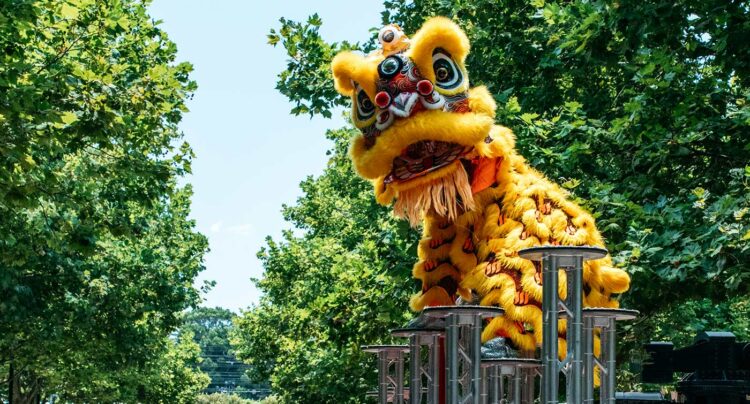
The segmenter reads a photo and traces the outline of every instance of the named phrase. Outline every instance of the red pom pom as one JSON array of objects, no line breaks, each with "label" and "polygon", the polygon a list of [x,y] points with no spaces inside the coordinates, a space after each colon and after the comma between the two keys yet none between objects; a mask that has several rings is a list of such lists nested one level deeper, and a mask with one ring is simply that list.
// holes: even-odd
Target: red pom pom
[{"label": "red pom pom", "polygon": [[417,92],[423,96],[427,96],[433,93],[433,84],[428,80],[422,80],[417,83]]},{"label": "red pom pom", "polygon": [[386,108],[391,102],[391,96],[387,92],[383,91],[377,93],[375,99],[375,103],[378,107],[382,108]]}]

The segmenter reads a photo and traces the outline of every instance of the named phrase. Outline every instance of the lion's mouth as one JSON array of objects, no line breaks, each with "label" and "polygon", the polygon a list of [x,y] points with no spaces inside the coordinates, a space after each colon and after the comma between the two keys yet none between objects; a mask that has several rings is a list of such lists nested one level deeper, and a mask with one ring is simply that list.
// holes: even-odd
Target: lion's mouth
[{"label": "lion's mouth", "polygon": [[411,144],[403,150],[400,155],[393,159],[392,170],[383,180],[384,184],[388,184],[394,182],[404,182],[419,177],[436,170],[449,164],[471,151],[473,148],[457,144],[439,141],[425,140]]}]

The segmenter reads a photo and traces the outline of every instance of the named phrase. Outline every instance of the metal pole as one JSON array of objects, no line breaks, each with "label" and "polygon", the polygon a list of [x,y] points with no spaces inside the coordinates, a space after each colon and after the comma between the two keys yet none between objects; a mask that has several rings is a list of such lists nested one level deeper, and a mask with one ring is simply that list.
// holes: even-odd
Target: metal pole
[{"label": "metal pole", "polygon": [[410,337],[410,394],[410,404],[420,404],[422,400],[422,390],[421,386],[422,376],[422,366],[420,336],[416,334],[412,334]]},{"label": "metal pole", "polygon": [[490,391],[490,397],[489,404],[499,404],[500,396],[500,391],[501,387],[499,385],[501,381],[499,374],[499,366],[494,365],[489,368],[490,375],[489,373]]},{"label": "metal pole", "polygon": [[582,321],[582,290],[583,256],[573,256],[574,264],[570,271],[566,271],[567,283],[568,300],[570,304],[568,308],[571,312],[567,322],[567,354],[569,362],[569,367],[566,376],[566,380],[568,388],[566,394],[568,403],[582,403],[582,380],[583,376],[582,355],[582,330],[583,326]]},{"label": "metal pole", "polygon": [[481,400],[480,396],[482,375],[481,372],[481,335],[483,326],[482,321],[482,316],[478,314],[474,314],[470,330],[471,346],[472,376],[472,384],[471,388],[472,402],[476,404],[480,404]]},{"label": "metal pole", "polygon": [[490,375],[491,369],[487,367],[481,367],[481,385],[480,402],[483,404],[489,404],[489,386],[491,383],[491,378],[490,380],[491,374]]},{"label": "metal pole", "polygon": [[543,368],[542,391],[542,402],[546,404],[557,404],[559,372],[558,365],[558,325],[557,321],[558,301],[558,258],[545,253],[542,258],[543,271],[542,275],[543,279],[543,353],[542,364]]},{"label": "metal pole", "polygon": [[527,368],[529,369],[523,369],[524,386],[522,400],[524,404],[533,404],[534,400],[535,386],[535,377],[533,369]]},{"label": "metal pole", "polygon": [[606,319],[606,327],[602,327],[601,336],[601,351],[603,358],[602,362],[606,367],[606,372],[602,376],[600,396],[600,402],[604,404],[615,404],[616,368],[616,347],[615,343],[616,331],[616,320],[613,316]]},{"label": "metal pole", "polygon": [[397,404],[404,404],[404,354],[401,350],[396,353],[397,357],[395,366],[396,376],[395,396],[394,402]]},{"label": "metal pole", "polygon": [[587,317],[583,319],[584,325],[583,330],[584,367],[584,377],[583,404],[594,404],[594,373],[595,369],[594,362],[594,317]]},{"label": "metal pole", "polygon": [[458,314],[449,314],[446,319],[446,328],[447,362],[447,402],[450,404],[458,404],[459,390],[459,373],[458,362],[459,358],[458,353],[459,335],[460,327],[458,323]]},{"label": "metal pole", "polygon": [[440,344],[440,335],[433,335],[428,349],[428,372],[431,382],[429,385],[429,390],[427,396],[427,404],[438,404],[439,396],[441,387],[440,382],[440,377],[441,371],[439,366],[441,353]]},{"label": "metal pole", "polygon": [[381,350],[378,354],[378,377],[379,381],[378,388],[378,400],[380,404],[388,404],[388,399],[387,395],[388,393],[388,372],[389,368],[388,363],[387,352]]},{"label": "metal pole", "polygon": [[439,352],[439,367],[440,371],[439,380],[439,385],[437,401],[440,404],[446,404],[447,400],[447,391],[448,387],[447,378],[447,361],[446,336],[440,336],[438,340]]},{"label": "metal pole", "polygon": [[512,396],[513,404],[521,404],[522,389],[521,384],[522,379],[521,370],[519,367],[515,367],[513,374],[513,387]]}]

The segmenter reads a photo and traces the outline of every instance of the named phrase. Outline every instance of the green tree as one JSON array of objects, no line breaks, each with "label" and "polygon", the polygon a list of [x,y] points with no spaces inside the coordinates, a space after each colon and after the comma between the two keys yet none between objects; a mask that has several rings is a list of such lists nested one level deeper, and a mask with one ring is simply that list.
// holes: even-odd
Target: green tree
[{"label": "green tree", "polygon": [[176,340],[168,339],[166,352],[157,359],[155,363],[149,366],[151,373],[147,375],[139,386],[137,401],[149,403],[179,403],[190,404],[195,403],[197,395],[211,382],[209,376],[197,369],[201,359],[200,354],[201,350],[199,345],[194,341],[192,335],[189,331],[181,334]]},{"label": "green tree", "polygon": [[234,313],[227,309],[219,307],[212,308],[200,307],[190,311],[185,314],[184,322],[179,331],[180,335],[187,333],[194,335],[194,340],[200,347],[202,361],[199,365],[199,369],[210,377],[211,382],[206,388],[204,392],[208,394],[215,393],[233,393],[242,397],[255,398],[265,396],[268,389],[267,383],[253,384],[246,375],[247,365],[236,358],[229,341],[229,334],[233,327],[233,320],[237,317]]},{"label": "green tree", "polygon": [[15,402],[30,402],[51,392],[78,401],[137,401],[140,392],[147,392],[150,381],[145,379],[171,351],[166,338],[179,325],[181,311],[200,302],[198,291],[192,286],[208,244],[189,218],[191,188],[178,186],[178,177],[190,171],[192,151],[176,128],[195,85],[189,78],[190,64],[175,64],[176,47],[146,13],[147,2],[131,0],[108,2],[88,0],[54,0],[48,1],[8,0],[0,3],[0,218],[0,368],[8,377]]},{"label": "green tree", "polygon": [[268,238],[268,246],[258,254],[265,268],[264,278],[255,283],[264,293],[260,303],[235,321],[232,340],[237,356],[250,364],[249,374],[256,380],[271,380],[274,392],[287,402],[358,402],[375,383],[374,362],[360,351],[360,345],[386,341],[388,329],[401,325],[411,317],[406,306],[414,284],[408,280],[418,237],[406,224],[389,217],[387,209],[376,204],[370,193],[370,185],[355,175],[347,153],[350,130],[328,132],[335,145],[328,167],[320,178],[307,178],[301,185],[305,193],[294,206],[283,208],[284,217],[304,232],[300,237],[287,230],[280,244]]},{"label": "green tree", "polygon": [[[685,344],[697,330],[728,329],[745,339],[750,338],[747,318],[750,290],[750,130],[750,50],[744,45],[750,38],[750,9],[746,3],[716,0],[580,1],[497,1],[391,0],[384,2],[383,23],[396,22],[410,34],[432,15],[450,16],[465,29],[473,45],[467,63],[473,83],[487,85],[499,105],[497,121],[515,130],[520,151],[533,165],[574,193],[578,202],[593,211],[617,263],[627,268],[633,278],[631,290],[623,296],[623,306],[641,310],[643,319],[625,328],[621,346],[626,360],[643,343],[651,339],[669,339]],[[387,338],[387,327],[380,323],[372,332],[359,334],[357,327],[368,327],[374,323],[351,319],[349,334],[343,334],[338,324],[322,321],[326,312],[341,313],[363,309],[364,302],[351,300],[321,307],[315,303],[335,287],[330,277],[356,278],[345,293],[374,296],[365,309],[393,316],[395,306],[403,308],[412,285],[406,268],[415,260],[410,253],[383,260],[375,254],[362,262],[398,285],[371,285],[367,274],[354,264],[371,239],[390,221],[387,211],[374,206],[362,217],[354,201],[365,204],[372,200],[370,188],[356,179],[345,161],[346,132],[340,131],[329,168],[321,177],[301,184],[306,195],[284,213],[293,226],[304,230],[302,237],[287,233],[281,243],[269,240],[269,246],[261,252],[267,275],[257,283],[266,296],[240,320],[237,341],[245,350],[242,357],[266,370],[282,398],[299,398],[305,389],[315,385],[321,402],[333,402],[349,393],[348,400],[361,400],[364,381],[342,365],[332,366],[327,357],[368,367],[353,344]],[[335,52],[354,45],[327,42],[319,35],[320,19],[315,15],[303,23],[281,19],[281,29],[270,31],[269,44],[281,44],[290,56],[286,70],[279,75],[278,87],[295,105],[292,114],[325,114],[347,101],[329,91],[334,86],[327,66]],[[394,231],[389,239],[375,240],[375,250],[412,242],[414,233]],[[335,334],[352,344],[322,345]],[[334,378],[332,391],[319,390]],[[340,222],[355,226],[340,231]],[[372,43],[354,46],[367,51]],[[334,257],[345,257],[343,267]]]},{"label": "green tree", "polygon": [[252,404],[255,402],[248,400],[244,399],[236,395],[232,395],[217,393],[211,394],[205,394],[199,395],[196,401],[196,404]]}]

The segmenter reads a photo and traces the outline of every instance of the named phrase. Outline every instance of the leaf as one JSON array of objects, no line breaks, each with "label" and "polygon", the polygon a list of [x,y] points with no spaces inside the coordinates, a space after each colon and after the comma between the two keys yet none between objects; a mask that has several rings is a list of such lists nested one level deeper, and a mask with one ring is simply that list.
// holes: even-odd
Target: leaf
[{"label": "leaf", "polygon": [[72,6],[68,3],[63,3],[63,4],[60,11],[60,15],[64,18],[69,20],[77,18],[79,14],[79,9],[73,6]]},{"label": "leaf", "polygon": [[280,37],[272,32],[272,33],[267,35],[267,43],[271,45],[276,46],[280,40]]},{"label": "leaf", "polygon": [[565,102],[565,109],[571,112],[575,112],[580,109],[583,105],[580,103],[575,101]]},{"label": "leaf", "polygon": [[36,162],[32,156],[30,155],[25,155],[22,160],[22,165],[27,168],[31,168],[36,166]]},{"label": "leaf", "polygon": [[522,121],[528,124],[532,124],[532,121],[537,118],[538,118],[539,115],[535,113],[525,113],[520,116],[520,117]]},{"label": "leaf", "polygon": [[519,103],[517,97],[513,96],[511,96],[506,104],[506,107],[510,113],[516,113],[521,111],[521,108]]},{"label": "leaf", "polygon": [[645,76],[651,74],[655,69],[656,65],[653,63],[648,63],[639,70],[639,72],[640,74]]},{"label": "leaf", "polygon": [[70,125],[78,120],[78,119],[77,115],[73,112],[68,111],[63,113],[60,116],[61,121],[66,125]]}]

